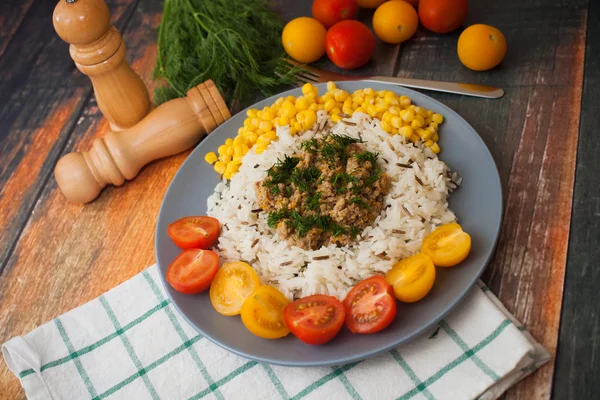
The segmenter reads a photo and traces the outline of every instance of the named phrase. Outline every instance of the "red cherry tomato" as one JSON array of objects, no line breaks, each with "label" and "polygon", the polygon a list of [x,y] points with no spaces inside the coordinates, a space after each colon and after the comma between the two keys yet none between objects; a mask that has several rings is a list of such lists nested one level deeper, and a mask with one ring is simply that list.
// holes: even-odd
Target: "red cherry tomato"
[{"label": "red cherry tomato", "polygon": [[217,254],[211,250],[195,249],[189,249],[182,253],[169,265],[166,276],[167,280],[175,290],[182,293],[189,294],[197,294],[209,288],[212,281],[218,270],[219,262],[219,258]]},{"label": "red cherry tomato", "polygon": [[375,38],[372,32],[363,24],[354,20],[340,21],[327,31],[326,38],[326,51],[328,56],[334,64],[343,69],[353,69],[358,68],[366,64],[372,56],[375,50]]},{"label": "red cherry tomato", "polygon": [[333,339],[339,332],[344,323],[345,313],[344,307],[341,302],[332,296],[322,295],[318,294],[302,298],[287,305],[284,311],[284,316],[287,327],[292,333],[302,341],[308,344],[317,345],[323,344]]},{"label": "red cherry tomato", "polygon": [[458,28],[464,24],[468,14],[468,0],[420,0],[418,7],[418,14],[422,25],[431,31],[438,33],[448,33]]},{"label": "red cherry tomato", "polygon": [[190,249],[207,249],[211,247],[217,239],[220,231],[220,224],[218,220],[214,218],[205,216],[192,216],[182,218],[168,225],[168,234],[174,243],[183,250]]},{"label": "red cherry tomato", "polygon": [[327,28],[333,26],[334,24],[343,20],[348,20],[353,19],[356,15],[358,8],[355,0],[314,0],[312,7],[312,14],[314,18],[320,22]]},{"label": "red cherry tomato", "polygon": [[394,320],[397,310],[393,289],[382,276],[376,276],[366,279],[358,283],[347,295],[343,303],[346,310],[346,326],[354,333],[372,333],[377,332],[385,328]]}]

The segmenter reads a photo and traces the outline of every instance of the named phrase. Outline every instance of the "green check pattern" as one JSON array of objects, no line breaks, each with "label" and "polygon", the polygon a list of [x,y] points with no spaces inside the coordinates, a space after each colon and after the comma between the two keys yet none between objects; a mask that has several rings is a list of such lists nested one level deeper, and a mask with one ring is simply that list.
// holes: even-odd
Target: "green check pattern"
[{"label": "green check pattern", "polygon": [[473,289],[464,302],[446,318],[418,339],[375,358],[339,366],[302,369],[273,366],[245,359],[228,352],[199,335],[176,311],[160,285],[157,266],[153,266],[95,300],[57,318],[22,337],[14,338],[2,346],[5,362],[20,380],[29,398],[76,399],[277,399],[291,400],[310,399],[496,399],[509,387],[532,372],[549,359],[549,355],[505,309],[487,288],[481,284]]}]

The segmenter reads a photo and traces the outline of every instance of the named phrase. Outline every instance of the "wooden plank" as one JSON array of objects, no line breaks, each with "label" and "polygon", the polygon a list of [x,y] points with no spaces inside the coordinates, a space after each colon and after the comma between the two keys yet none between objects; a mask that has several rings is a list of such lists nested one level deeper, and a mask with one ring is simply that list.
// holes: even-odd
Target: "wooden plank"
[{"label": "wooden plank", "polygon": [[600,336],[600,293],[597,286],[600,281],[600,271],[597,267],[597,261],[600,257],[600,250],[597,245],[600,240],[600,187],[597,183],[600,166],[600,138],[597,133],[600,94],[597,89],[600,84],[600,2],[590,1],[588,15],[586,56],[578,153],[573,210],[560,333],[554,381],[553,399],[590,399],[597,398],[600,391],[600,344],[597,340]]},{"label": "wooden plank", "polygon": [[[0,228],[4,233],[0,238],[0,268],[1,272],[41,189],[50,176],[54,165],[82,111],[91,94],[91,85],[88,78],[76,70],[75,66],[68,53],[68,46],[55,33],[51,22],[55,2],[38,2],[32,7],[0,59],[0,112],[0,171]],[[130,18],[133,0],[118,0],[108,2],[113,14],[113,22],[121,29]]]},{"label": "wooden plank", "polygon": [[0,4],[0,57],[1,57],[17,29],[20,25],[25,15],[30,8],[34,0],[25,0],[16,2],[5,1]]},{"label": "wooden plank", "polygon": [[[460,64],[456,54],[456,42],[460,32],[444,35],[435,35],[419,30],[416,37],[402,48],[399,76],[487,84],[503,87],[507,93],[503,99],[490,101],[442,94],[428,93],[452,107],[474,126],[489,147],[500,170],[504,192],[505,212],[500,240],[494,259],[483,277],[510,311],[525,324],[536,339],[554,354],[556,350],[571,209],[585,47],[586,10],[584,0],[550,4],[533,1],[506,0],[502,2],[470,2],[468,25],[475,23],[486,23],[497,27],[507,36],[509,51],[500,68],[484,73],[469,71]],[[552,361],[509,392],[506,399],[543,399],[550,397],[553,369]]]}]

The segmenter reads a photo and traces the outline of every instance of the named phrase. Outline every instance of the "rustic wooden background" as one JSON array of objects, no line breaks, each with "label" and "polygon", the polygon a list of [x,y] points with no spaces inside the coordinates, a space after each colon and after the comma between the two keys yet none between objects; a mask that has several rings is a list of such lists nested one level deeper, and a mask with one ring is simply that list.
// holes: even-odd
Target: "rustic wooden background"
[{"label": "rustic wooden background", "polygon": [[[593,0],[471,0],[468,24],[487,23],[496,26],[506,35],[510,49],[501,67],[481,74],[464,69],[456,57],[457,33],[438,35],[419,30],[415,38],[403,46],[378,45],[376,60],[359,73],[377,70],[379,74],[489,84],[505,88],[505,98],[494,101],[440,94],[430,94],[460,113],[480,134],[492,152],[500,171],[505,195],[505,214],[501,237],[495,258],[483,278],[503,302],[557,358],[508,392],[506,399],[562,399],[595,399],[600,392],[599,295],[600,272],[593,262],[600,256],[600,185],[596,174],[600,166],[600,140],[597,134],[600,74],[600,3]],[[100,115],[87,78],[77,71],[68,54],[68,47],[53,32],[51,17],[56,0],[4,0],[0,8],[0,343],[22,334],[116,286],[154,262],[153,236],[156,216],[167,186],[188,152],[156,162],[144,168],[136,179],[120,189],[108,188],[95,203],[84,206],[68,204],[58,191],[51,171],[59,157],[71,151],[88,149],[93,139],[108,131],[108,124]],[[115,26],[123,33],[132,67],[152,89],[151,73],[156,53],[156,31],[161,15],[162,0],[108,0]],[[24,398],[17,379],[0,363],[0,398]],[[275,7],[285,20],[308,11],[311,1],[276,0]]]}]

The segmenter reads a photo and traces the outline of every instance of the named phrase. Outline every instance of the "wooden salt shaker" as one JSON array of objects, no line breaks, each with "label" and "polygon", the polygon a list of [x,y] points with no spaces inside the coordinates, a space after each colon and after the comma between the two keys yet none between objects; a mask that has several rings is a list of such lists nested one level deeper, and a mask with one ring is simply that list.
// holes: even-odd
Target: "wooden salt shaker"
[{"label": "wooden salt shaker", "polygon": [[222,97],[213,82],[209,80],[189,90],[186,97],[169,101],[156,108],[134,127],[122,132],[110,132],[103,138],[96,138],[89,152],[71,153],[61,158],[54,169],[55,177],[59,187],[68,200],[77,203],[86,203],[95,199],[107,184],[118,186],[134,178],[142,167],[151,161],[181,152],[195,145],[204,135],[209,133],[231,116]]},{"label": "wooden salt shaker", "polygon": [[70,54],[78,69],[91,79],[98,105],[104,116],[110,121],[112,129],[116,131],[132,127],[149,113],[151,109],[151,103],[147,89],[141,79],[130,67],[125,58],[126,52],[125,45],[118,30],[110,24],[110,13],[108,7],[103,0],[60,0],[54,10],[53,21],[55,30],[62,39],[70,44]]}]

